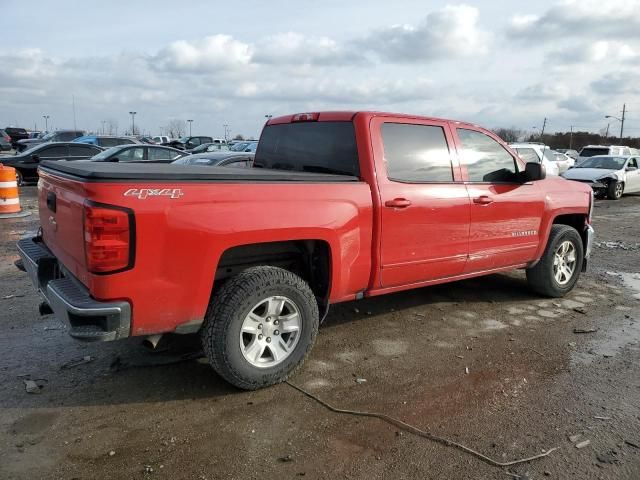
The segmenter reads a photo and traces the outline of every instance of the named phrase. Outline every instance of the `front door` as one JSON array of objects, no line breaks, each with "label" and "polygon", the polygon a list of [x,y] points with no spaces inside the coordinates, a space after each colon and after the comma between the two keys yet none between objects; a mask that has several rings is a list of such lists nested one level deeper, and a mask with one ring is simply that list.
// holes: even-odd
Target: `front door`
[{"label": "front door", "polygon": [[631,193],[640,191],[640,170],[638,170],[638,157],[633,157],[627,162],[626,168],[635,168],[635,170],[626,170],[626,179],[625,192]]},{"label": "front door", "polygon": [[534,259],[540,240],[540,228],[545,205],[543,192],[535,182],[522,182],[518,173],[524,167],[516,159],[499,141],[487,134],[470,126],[455,128],[461,172],[466,184],[471,202],[471,215],[469,241],[469,258],[465,268],[465,273],[479,272],[509,266],[522,264]]},{"label": "front door", "polygon": [[381,207],[380,264],[380,283],[383,288],[416,283],[458,275],[463,272],[467,257],[470,207],[468,195],[465,186],[461,181],[458,165],[453,161],[451,134],[445,122],[377,117],[372,120],[371,130],[374,140],[374,152]]}]

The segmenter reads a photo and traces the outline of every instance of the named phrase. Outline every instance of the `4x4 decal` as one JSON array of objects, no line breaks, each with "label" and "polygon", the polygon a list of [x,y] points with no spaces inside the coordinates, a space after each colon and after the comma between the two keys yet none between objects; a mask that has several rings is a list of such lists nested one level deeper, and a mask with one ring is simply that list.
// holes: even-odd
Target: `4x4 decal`
[{"label": "4x4 decal", "polygon": [[167,196],[173,199],[177,199],[183,196],[184,194],[181,189],[177,188],[151,189],[149,188],[144,188],[140,189],[130,189],[124,192],[124,196],[132,196],[142,200],[149,198],[147,197],[162,196]]}]

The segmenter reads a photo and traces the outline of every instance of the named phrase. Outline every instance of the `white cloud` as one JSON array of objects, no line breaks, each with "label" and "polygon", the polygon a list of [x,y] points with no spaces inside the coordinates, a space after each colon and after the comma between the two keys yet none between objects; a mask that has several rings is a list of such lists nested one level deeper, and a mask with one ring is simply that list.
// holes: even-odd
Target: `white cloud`
[{"label": "white cloud", "polygon": [[178,70],[194,72],[207,72],[234,67],[245,66],[249,64],[252,56],[252,49],[250,45],[239,41],[228,35],[218,34],[199,40],[190,42],[185,40],[180,40],[172,43],[157,54],[155,59],[161,67],[167,70]]},{"label": "white cloud", "polygon": [[465,5],[456,6],[447,6],[440,10],[429,13],[421,23],[416,26],[412,25],[398,25],[376,31],[358,42],[359,47],[373,54],[386,62],[413,62],[455,57],[466,57],[474,55],[483,55],[488,53],[490,35],[478,26],[479,11],[476,7]]},{"label": "white cloud", "polygon": [[261,64],[277,64],[304,65],[308,64],[325,65],[342,65],[355,62],[360,63],[363,59],[356,52],[328,37],[324,36],[319,37],[309,36],[294,32],[278,34],[265,38],[256,45],[252,61]]}]

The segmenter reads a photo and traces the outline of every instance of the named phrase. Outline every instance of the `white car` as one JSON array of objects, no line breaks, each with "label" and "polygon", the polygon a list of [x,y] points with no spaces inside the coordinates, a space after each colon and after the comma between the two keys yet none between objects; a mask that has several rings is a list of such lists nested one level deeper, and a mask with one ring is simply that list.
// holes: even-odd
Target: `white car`
[{"label": "white car", "polygon": [[564,178],[589,184],[597,197],[606,197],[613,200],[619,199],[624,192],[631,193],[640,192],[640,171],[638,167],[640,163],[640,157],[632,156],[594,156],[585,160],[577,166],[562,174]]},{"label": "white car", "polygon": [[562,174],[571,168],[575,166],[575,160],[569,156],[563,153],[556,151],[552,151],[554,158],[559,170],[560,174]]},{"label": "white car", "polygon": [[580,163],[588,158],[595,156],[619,156],[632,155],[631,149],[626,146],[619,146],[611,145],[607,146],[603,145],[587,145],[580,150],[578,158],[575,165],[579,165]]},{"label": "white car", "polygon": [[168,144],[172,141],[170,137],[161,135],[162,136],[156,136],[151,139],[157,144],[161,144],[164,145]]},{"label": "white car", "polygon": [[554,156],[548,146],[540,143],[514,143],[508,145],[526,162],[535,162],[540,163],[545,167],[547,175],[559,175],[560,171]]}]

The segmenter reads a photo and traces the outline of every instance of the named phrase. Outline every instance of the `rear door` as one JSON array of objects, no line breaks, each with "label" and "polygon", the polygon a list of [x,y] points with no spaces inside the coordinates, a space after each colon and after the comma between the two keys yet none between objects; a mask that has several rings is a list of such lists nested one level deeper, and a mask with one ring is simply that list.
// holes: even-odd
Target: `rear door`
[{"label": "rear door", "polygon": [[380,247],[381,283],[383,288],[404,285],[457,275],[463,272],[468,254],[468,244],[470,205],[467,190],[461,179],[458,166],[452,153],[453,143],[447,122],[410,119],[394,119],[383,117],[377,117],[371,120],[371,127],[377,178],[381,204],[381,228]]},{"label": "rear door", "polygon": [[638,170],[639,162],[638,157],[630,158],[626,166],[626,180],[625,191],[630,193],[640,191],[640,170]]},{"label": "rear door", "polygon": [[69,149],[67,145],[52,145],[39,150],[38,154],[40,161],[49,160],[59,160],[63,158],[67,158],[69,155]]},{"label": "rear door", "polygon": [[455,135],[461,171],[471,200],[471,216],[469,242],[469,258],[465,268],[465,273],[484,271],[524,263],[533,259],[540,241],[540,225],[544,207],[544,194],[535,182],[523,183],[518,179],[518,173],[521,168],[515,158],[497,139],[474,127],[465,125],[455,128]]},{"label": "rear door", "polygon": [[81,144],[74,145],[69,145],[69,156],[66,158],[69,160],[77,160],[86,159],[91,157],[97,154],[100,150],[89,145]]}]

